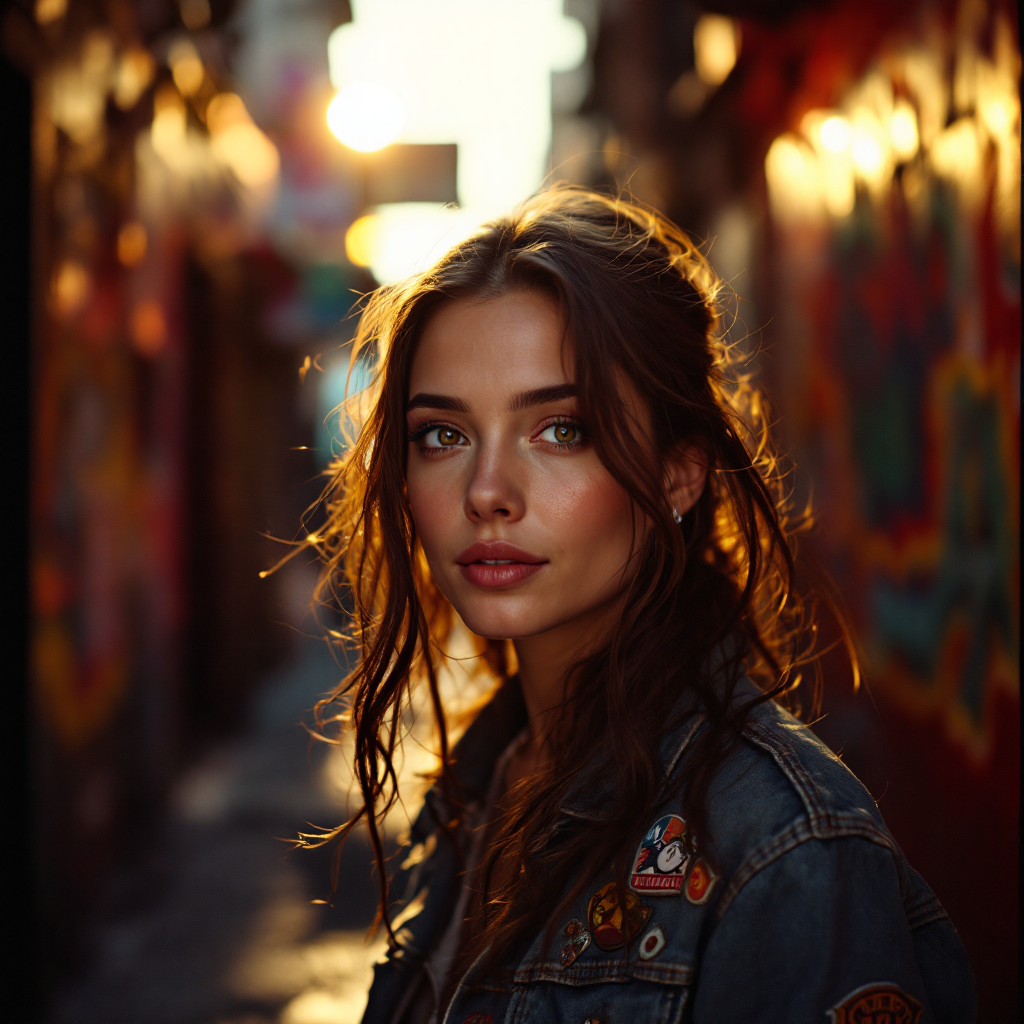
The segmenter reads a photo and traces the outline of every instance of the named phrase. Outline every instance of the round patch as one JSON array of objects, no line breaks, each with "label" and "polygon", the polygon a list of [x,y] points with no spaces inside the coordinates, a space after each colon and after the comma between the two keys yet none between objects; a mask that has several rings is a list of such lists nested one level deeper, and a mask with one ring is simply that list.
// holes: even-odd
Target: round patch
[{"label": "round patch", "polygon": [[666,940],[663,931],[659,925],[654,925],[643,937],[640,941],[639,946],[639,955],[641,959],[646,960],[652,959],[658,955],[665,946]]},{"label": "round patch", "polygon": [[675,895],[681,892],[690,854],[686,842],[686,822],[678,815],[670,814],[658,819],[651,827],[638,848],[631,873],[630,889],[648,895]]},{"label": "round patch", "polygon": [[922,1005],[894,984],[886,981],[866,985],[852,991],[838,1004],[829,1011],[832,1024],[918,1024],[922,1011]]},{"label": "round patch", "polygon": [[643,904],[634,893],[626,891],[624,900],[620,901],[617,883],[612,882],[605,885],[592,896],[588,908],[588,920],[594,941],[601,949],[608,950],[620,948],[631,940],[647,921],[653,909]]}]

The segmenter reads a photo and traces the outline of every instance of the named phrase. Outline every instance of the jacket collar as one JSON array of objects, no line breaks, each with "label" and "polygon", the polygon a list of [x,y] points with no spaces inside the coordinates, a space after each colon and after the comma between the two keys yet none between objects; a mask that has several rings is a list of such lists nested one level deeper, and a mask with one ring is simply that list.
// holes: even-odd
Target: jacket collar
[{"label": "jacket collar", "polygon": [[[686,751],[706,721],[706,712],[696,692],[689,687],[683,687],[665,720],[673,724],[662,737],[659,748],[664,784],[674,775]],[[596,771],[583,771],[561,809],[563,813],[576,818],[595,821],[601,821],[605,816],[602,810],[615,796],[615,778],[596,778]],[[708,660],[709,673],[715,685],[721,688],[725,685],[724,667],[745,652],[745,645],[735,633],[714,648]],[[758,690],[745,674],[741,673],[733,694],[733,701],[754,696]]]},{"label": "jacket collar", "polygon": [[497,761],[508,746],[527,724],[527,714],[518,676],[513,676],[502,685],[479,713],[454,748],[453,774],[469,799],[482,799],[486,796]]},{"label": "jacket collar", "polygon": [[[677,700],[667,720],[676,723],[662,738],[659,749],[664,781],[668,781],[692,741],[705,721],[705,714],[694,693],[687,689]],[[598,779],[596,767],[582,772],[561,808],[562,813],[578,819],[594,821],[603,820],[606,816],[603,810],[615,797],[616,779],[606,777]]]},{"label": "jacket collar", "polygon": [[[497,761],[508,746],[527,724],[528,719],[518,676],[514,676],[505,682],[480,712],[454,748],[453,773],[467,802],[484,801]],[[678,696],[666,720],[675,724],[662,737],[659,750],[665,781],[675,773],[687,749],[706,720],[706,714],[695,692],[687,686]],[[615,778],[596,778],[596,769],[584,767],[561,809],[564,814],[584,820],[602,820],[602,810],[614,796]],[[736,638],[732,636],[717,647],[710,657],[711,675],[724,685],[721,667],[736,657],[741,649]],[[741,675],[733,699],[755,696],[758,691],[745,675]],[[427,803],[436,803],[441,795],[433,786],[427,795]]]}]

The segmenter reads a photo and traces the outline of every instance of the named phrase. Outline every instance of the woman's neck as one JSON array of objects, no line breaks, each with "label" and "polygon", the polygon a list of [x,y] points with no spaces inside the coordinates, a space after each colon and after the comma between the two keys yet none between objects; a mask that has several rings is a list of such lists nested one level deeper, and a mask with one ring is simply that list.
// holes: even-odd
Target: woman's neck
[{"label": "woman's neck", "polygon": [[[573,665],[594,650],[608,634],[621,611],[621,601],[617,598],[597,609],[593,609],[586,615],[563,624],[541,634],[514,640],[521,686],[528,717],[530,746],[540,753],[553,725],[556,711],[565,700],[568,675]],[[542,754],[540,760],[547,760]]]}]

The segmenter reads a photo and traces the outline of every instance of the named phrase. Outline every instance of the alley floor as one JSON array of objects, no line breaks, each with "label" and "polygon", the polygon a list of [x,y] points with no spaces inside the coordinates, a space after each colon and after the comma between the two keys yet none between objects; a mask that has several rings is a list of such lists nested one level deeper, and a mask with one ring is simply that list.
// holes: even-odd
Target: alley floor
[{"label": "alley floor", "polygon": [[346,846],[334,906],[313,903],[329,896],[329,852],[293,850],[283,841],[312,824],[336,824],[344,813],[344,794],[327,783],[324,745],[312,743],[300,724],[322,692],[341,674],[323,643],[305,640],[291,665],[268,681],[242,737],[212,752],[180,780],[158,838],[145,858],[120,875],[104,895],[92,938],[92,969],[58,999],[50,1024],[356,1024],[361,1017],[373,962],[382,946],[366,940],[376,901],[367,845],[356,838]]}]

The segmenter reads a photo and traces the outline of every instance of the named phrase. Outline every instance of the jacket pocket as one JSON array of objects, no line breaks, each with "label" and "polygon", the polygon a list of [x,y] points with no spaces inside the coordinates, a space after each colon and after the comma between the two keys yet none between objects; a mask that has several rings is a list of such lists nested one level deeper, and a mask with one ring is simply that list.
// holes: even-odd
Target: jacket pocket
[{"label": "jacket pocket", "polygon": [[513,994],[506,1019],[511,1024],[583,1024],[587,1021],[597,1024],[678,1024],[684,1012],[693,978],[692,967],[668,963],[650,963],[606,960],[596,963],[574,964],[566,969],[555,963],[539,963],[521,966],[515,973]]}]

